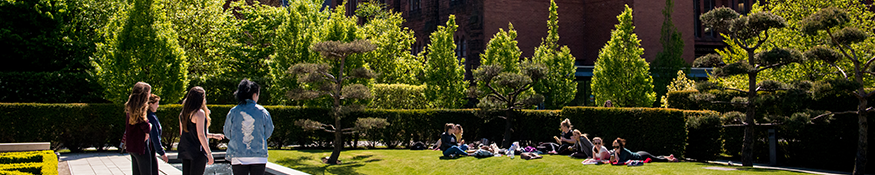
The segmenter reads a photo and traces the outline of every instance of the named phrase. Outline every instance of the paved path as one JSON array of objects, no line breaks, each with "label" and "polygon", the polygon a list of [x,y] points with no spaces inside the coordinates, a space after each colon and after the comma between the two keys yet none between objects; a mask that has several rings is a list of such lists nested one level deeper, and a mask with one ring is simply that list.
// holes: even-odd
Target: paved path
[{"label": "paved path", "polygon": [[[61,161],[66,161],[72,175],[128,175],[132,174],[131,158],[129,154],[123,154],[107,152],[103,153],[71,153],[63,154],[59,157]],[[180,175],[183,173],[166,162],[159,161],[159,172],[163,175]]]},{"label": "paved path", "polygon": [[[101,153],[68,153],[62,154],[59,158],[60,161],[65,161],[68,165],[71,175],[132,175],[132,169],[130,154],[123,154],[108,152]],[[269,162],[267,165],[267,172],[272,174],[295,175],[307,175],[305,173]],[[159,160],[159,173],[162,175],[180,175],[183,173],[180,170],[165,162]]]},{"label": "paved path", "polygon": [[[813,174],[828,175],[836,175],[851,174],[850,172],[846,172],[826,170],[806,168],[794,167],[789,167],[771,166],[764,164],[757,164],[755,163],[753,167],[754,168],[773,169],[778,170],[798,172],[805,173]],[[716,161],[707,161],[710,163],[729,165],[729,161],[723,160],[720,160]],[[741,162],[732,162],[731,166],[741,166]]]}]

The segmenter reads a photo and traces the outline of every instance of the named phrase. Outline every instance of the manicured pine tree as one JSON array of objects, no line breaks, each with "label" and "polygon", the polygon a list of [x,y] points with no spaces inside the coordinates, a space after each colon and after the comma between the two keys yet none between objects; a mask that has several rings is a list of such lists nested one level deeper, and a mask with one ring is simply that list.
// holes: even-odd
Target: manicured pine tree
[{"label": "manicured pine tree", "polygon": [[[501,142],[503,147],[509,147],[511,143],[512,129],[515,118],[515,114],[521,109],[531,108],[532,106],[543,102],[544,97],[531,91],[533,86],[546,75],[547,69],[543,64],[536,63],[531,60],[521,60],[519,49],[516,44],[515,39],[517,35],[511,24],[507,32],[502,29],[488,42],[487,49],[480,57],[485,59],[484,64],[473,71],[474,80],[484,88],[469,88],[469,95],[470,97],[480,98],[480,102],[477,106],[484,112],[479,116],[492,118],[492,117],[505,119],[506,123],[505,127],[504,136]],[[500,111],[504,112],[504,116],[489,116],[494,111]]]},{"label": "manicured pine tree", "polygon": [[[747,53],[747,58],[727,65],[723,64],[721,56],[709,55],[697,58],[696,64],[703,67],[719,67],[714,70],[714,76],[725,77],[736,75],[748,75],[748,89],[723,88],[710,83],[698,84],[697,89],[701,92],[705,92],[709,89],[721,89],[734,90],[747,94],[746,98],[735,97],[730,103],[741,106],[747,110],[744,114],[738,113],[743,119],[741,122],[744,127],[744,136],[742,150],[742,165],[747,166],[753,166],[754,127],[757,123],[755,122],[758,92],[771,92],[779,90],[786,90],[786,85],[776,81],[768,80],[757,83],[757,77],[758,73],[765,70],[779,67],[789,64],[803,61],[804,57],[797,50],[778,48],[761,52],[756,52],[759,47],[769,39],[769,30],[786,27],[786,22],[782,17],[766,12],[758,12],[743,16],[729,8],[723,7],[709,11],[699,18],[706,26],[713,30],[725,33],[732,42]],[[704,98],[699,100],[711,101],[709,98]],[[705,97],[713,97],[713,95],[701,95]]]},{"label": "manicured pine tree", "polygon": [[[346,68],[348,59],[351,55],[365,53],[373,50],[375,46],[366,40],[357,40],[348,43],[337,41],[327,41],[313,44],[310,49],[319,52],[322,57],[327,59],[332,64],[320,63],[302,63],[296,64],[289,69],[289,73],[296,75],[298,82],[305,83],[318,88],[314,90],[308,89],[295,89],[286,93],[290,99],[313,99],[328,95],[333,101],[330,115],[334,118],[334,124],[326,124],[308,119],[298,119],[295,124],[309,130],[314,130],[318,129],[333,133],[335,137],[333,144],[334,149],[326,163],[336,164],[340,153],[344,145],[343,134],[351,134],[356,131],[385,127],[387,124],[385,119],[369,118],[359,118],[355,127],[347,128],[342,128],[341,119],[345,114],[361,109],[360,105],[350,105],[344,106],[343,100],[371,98],[370,90],[365,85],[359,84],[343,85],[352,79],[369,79],[375,76],[374,72],[365,67],[351,68]],[[332,65],[339,65],[339,69],[332,69]]]},{"label": "manicured pine tree", "polygon": [[[858,103],[855,110],[839,112],[831,112],[821,115],[816,118],[838,114],[857,114],[859,131],[857,149],[853,174],[865,174],[868,160],[867,156],[868,152],[868,123],[867,118],[870,112],[874,110],[867,102],[875,93],[875,91],[868,91],[864,85],[866,86],[865,77],[871,78],[875,73],[873,62],[875,62],[875,57],[871,48],[861,47],[855,47],[862,42],[866,41],[871,34],[855,27],[844,25],[850,21],[851,15],[844,10],[833,7],[822,9],[800,22],[801,30],[804,33],[812,36],[825,35],[830,39],[825,41],[824,45],[818,46],[814,46],[804,53],[806,57],[825,61],[839,70],[841,74],[841,78],[826,82],[833,87],[850,87],[836,89],[852,94],[857,97]],[[844,60],[850,61],[853,65],[853,72],[847,73],[839,66],[835,63]],[[840,84],[850,85],[852,86],[843,86]],[[872,56],[868,59],[865,55]]]}]

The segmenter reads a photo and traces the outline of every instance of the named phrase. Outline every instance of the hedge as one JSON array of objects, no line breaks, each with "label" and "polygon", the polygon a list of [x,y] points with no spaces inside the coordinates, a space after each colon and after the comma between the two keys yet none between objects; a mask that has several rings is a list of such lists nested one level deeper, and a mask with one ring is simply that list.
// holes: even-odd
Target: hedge
[{"label": "hedge", "polygon": [[[592,137],[601,137],[608,141],[618,137],[626,138],[630,149],[647,151],[657,154],[673,154],[683,157],[687,143],[687,118],[709,115],[715,112],[707,111],[690,111],[656,108],[612,108],[590,107],[567,107],[561,110],[524,110],[519,113],[513,129],[512,139],[532,145],[542,142],[553,142],[552,136],[559,135],[558,124],[562,119],[569,118],[576,128]],[[123,105],[117,104],[36,104],[0,103],[0,125],[7,126],[0,129],[0,142],[51,141],[56,148],[62,145],[74,151],[93,146],[100,148],[109,145],[117,145],[124,129]],[[385,118],[390,124],[387,128],[366,132],[358,137],[353,136],[348,138],[383,142],[390,147],[406,146],[413,141],[435,142],[443,131],[443,123],[455,123],[463,125],[465,133],[463,139],[473,141],[485,138],[499,142],[504,132],[505,121],[501,119],[489,119],[478,117],[480,112],[473,109],[416,109],[410,110],[368,109],[363,111],[353,112],[342,118],[342,128],[351,127],[357,118],[370,117]],[[264,106],[272,115],[276,129],[269,142],[272,147],[294,145],[305,147],[314,146],[328,146],[333,138],[331,133],[320,131],[305,131],[292,123],[299,119],[310,119],[322,122],[332,122],[327,109],[290,106]],[[181,106],[174,104],[161,106],[157,114],[164,128],[163,139],[167,145],[178,137],[178,116]],[[224,116],[234,105],[208,105],[212,112],[210,132],[221,132]],[[708,145],[703,143],[688,143],[692,145]]]},{"label": "hedge", "polygon": [[423,109],[427,108],[429,102],[425,94],[426,85],[394,84],[374,84],[371,93],[373,96],[372,100],[369,106],[382,109]]},{"label": "hedge", "polygon": [[53,174],[58,174],[58,159],[55,153],[50,150],[45,151],[10,152],[0,153],[0,174],[44,174],[48,175]]},{"label": "hedge", "polygon": [[[856,114],[844,114],[835,116],[827,122],[818,121],[814,124],[798,126],[757,126],[754,133],[756,138],[754,152],[755,162],[769,163],[769,156],[768,129],[775,129],[777,138],[780,142],[777,148],[779,164],[783,165],[849,171],[853,170],[858,134],[858,123]],[[757,109],[757,114],[786,115],[806,109],[836,111],[844,111],[856,109],[857,102],[855,97],[848,94],[821,94],[816,98],[812,97],[802,98],[786,91],[779,91],[775,93],[763,94],[775,96],[764,96],[762,106]],[[687,151],[701,153],[714,151],[691,151],[697,148],[690,146],[699,142],[694,140],[720,139],[707,141],[712,143],[723,142],[720,153],[735,157],[740,157],[743,137],[743,127],[715,127],[723,124],[711,116],[709,121],[701,127],[691,127],[690,129]],[[740,110],[730,106],[695,102],[689,97],[699,91],[681,91],[668,93],[668,102],[671,107],[680,109],[725,111]],[[745,94],[729,91],[712,90],[708,92],[716,95],[714,100],[727,101],[737,96],[745,96]],[[830,154],[821,154],[812,157],[812,153],[819,153],[829,149]],[[710,155],[687,155],[691,157],[696,156],[712,159]],[[873,144],[874,138],[869,136],[869,142]],[[870,99],[869,104],[875,104],[875,99]],[[761,122],[763,117],[761,115],[756,118]],[[875,153],[870,152],[868,156],[873,157]],[[868,120],[875,119],[871,114]],[[713,146],[706,146],[703,148],[713,148]],[[869,135],[874,134],[871,129]],[[870,173],[875,171],[870,169]]]},{"label": "hedge", "polygon": [[32,102],[55,103],[83,103],[106,102],[102,97],[102,93],[103,89],[99,85],[92,81],[93,79],[86,73],[54,72],[0,72],[0,102]]}]

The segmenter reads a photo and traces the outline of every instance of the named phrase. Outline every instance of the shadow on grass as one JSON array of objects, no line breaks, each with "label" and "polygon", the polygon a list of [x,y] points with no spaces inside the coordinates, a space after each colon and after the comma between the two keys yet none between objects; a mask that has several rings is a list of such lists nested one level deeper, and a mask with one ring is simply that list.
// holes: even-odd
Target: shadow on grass
[{"label": "shadow on grass", "polygon": [[[333,174],[354,175],[358,175],[363,174],[356,171],[357,168],[363,166],[367,163],[382,161],[382,159],[373,159],[365,160],[374,156],[372,155],[358,155],[349,160],[340,160],[344,163],[337,165],[332,165],[321,163],[321,160],[314,159],[313,157],[302,156],[295,158],[283,158],[277,161],[278,164],[311,174]],[[315,165],[310,163],[316,163]]]}]

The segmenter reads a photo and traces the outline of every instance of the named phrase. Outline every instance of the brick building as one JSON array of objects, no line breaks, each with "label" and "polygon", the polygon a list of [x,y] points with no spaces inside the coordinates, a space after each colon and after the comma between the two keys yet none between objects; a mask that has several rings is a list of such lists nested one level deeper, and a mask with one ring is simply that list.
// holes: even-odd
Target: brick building
[{"label": "brick building", "polygon": [[[414,54],[423,51],[429,42],[429,36],[440,25],[444,25],[450,14],[456,15],[456,22],[459,27],[456,33],[457,55],[466,58],[466,78],[470,78],[470,70],[480,65],[480,55],[484,50],[488,42],[501,28],[506,30],[511,22],[518,33],[517,38],[523,57],[531,57],[542,38],[546,37],[549,0],[370,0],[385,4],[387,8],[397,12],[401,12],[406,21],[404,25],[415,32],[416,42],[413,47]],[[618,22],[616,16],[624,11],[624,5],[629,5],[633,10],[635,32],[641,41],[641,46],[645,49],[643,57],[651,62],[662,48],[659,41],[663,18],[662,11],[665,6],[665,0],[554,0],[558,4],[560,45],[567,45],[577,60],[578,69],[576,75],[579,82],[578,93],[575,105],[585,105],[590,101],[589,82],[592,75],[592,68],[600,50],[610,38],[610,32]],[[725,46],[718,34],[705,31],[698,19],[699,15],[718,7],[730,7],[744,13],[748,10],[751,0],[675,0],[672,17],[675,26],[681,34],[685,44],[682,58],[691,64],[696,57],[709,53],[713,53],[715,49]],[[368,0],[347,0],[347,11],[354,12],[354,4]],[[691,75],[702,78],[706,76],[705,69],[694,69]],[[326,0],[326,5],[335,6],[345,0]]]}]

